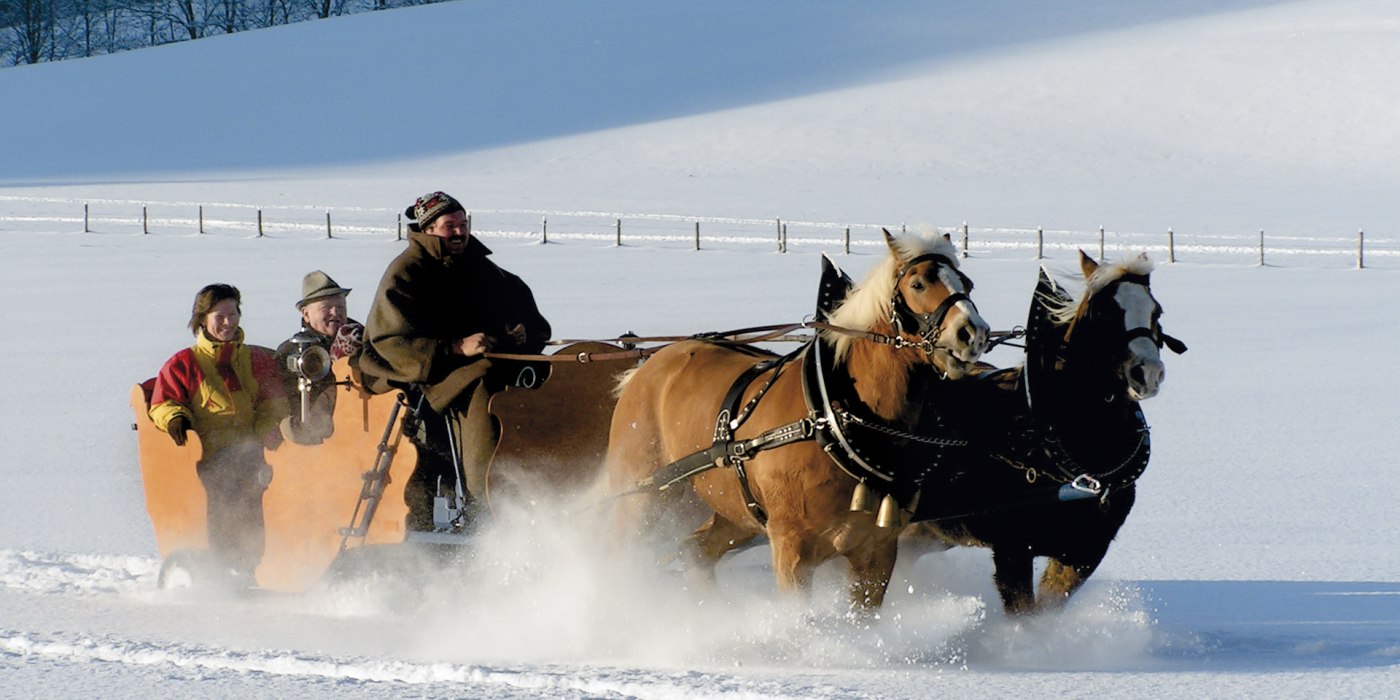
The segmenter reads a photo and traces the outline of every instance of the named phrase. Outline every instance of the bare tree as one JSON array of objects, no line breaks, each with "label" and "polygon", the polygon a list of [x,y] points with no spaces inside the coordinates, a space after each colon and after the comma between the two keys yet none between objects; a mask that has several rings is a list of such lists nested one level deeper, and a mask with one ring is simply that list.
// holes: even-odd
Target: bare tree
[{"label": "bare tree", "polygon": [[5,14],[10,20],[7,31],[13,40],[13,50],[16,63],[34,64],[44,60],[52,60],[55,49],[55,22],[54,9],[52,0],[8,0]]}]

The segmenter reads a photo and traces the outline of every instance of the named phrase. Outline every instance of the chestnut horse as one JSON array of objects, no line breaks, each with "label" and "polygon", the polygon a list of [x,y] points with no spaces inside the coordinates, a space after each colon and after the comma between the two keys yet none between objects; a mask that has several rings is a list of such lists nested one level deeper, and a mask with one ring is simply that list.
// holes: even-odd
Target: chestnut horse
[{"label": "chestnut horse", "polygon": [[[1008,614],[1062,605],[1095,571],[1135,502],[1135,481],[1146,468],[1150,449],[1149,430],[1138,403],[1157,395],[1165,376],[1161,347],[1184,353],[1185,345],[1161,331],[1161,307],[1150,292],[1151,261],[1144,255],[1112,265],[1100,265],[1080,251],[1085,290],[1078,300],[1066,293],[1042,271],[1027,327],[1027,364],[960,382],[954,398],[968,410],[958,415],[971,442],[956,468],[931,475],[923,498],[904,539],[906,545],[982,546],[992,548],[996,586]],[[1033,582],[1034,557],[1048,557],[1037,595]]]},{"label": "chestnut horse", "polygon": [[[986,348],[989,329],[968,297],[972,283],[958,271],[955,249],[946,236],[909,234],[895,238],[885,231],[889,256],[833,310],[823,331],[832,345],[815,340],[787,358],[722,341],[687,340],[665,347],[624,378],[611,426],[607,463],[612,491],[621,495],[617,513],[620,536],[656,536],[663,523],[680,528],[658,535],[673,549],[677,539],[688,571],[711,583],[714,566],[724,553],[765,534],[771,543],[772,563],[780,592],[808,593],[815,567],[834,556],[845,556],[852,574],[851,599],[860,607],[880,605],[893,566],[902,519],[879,527],[872,512],[851,510],[852,496],[859,482],[875,480],[896,506],[913,509],[909,490],[852,468],[852,454],[842,465],[830,452],[872,425],[883,432],[863,435],[873,448],[860,455],[871,460],[890,444],[912,443],[930,385],[965,375]],[[813,405],[812,389],[805,377],[823,351],[849,391],[839,404]],[[841,423],[845,431],[833,438],[832,423]]]}]

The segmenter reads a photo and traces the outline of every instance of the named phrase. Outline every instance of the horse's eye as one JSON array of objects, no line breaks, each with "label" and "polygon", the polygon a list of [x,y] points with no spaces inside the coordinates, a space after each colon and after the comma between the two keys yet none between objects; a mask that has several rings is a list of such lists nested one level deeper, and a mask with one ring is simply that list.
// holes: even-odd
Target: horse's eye
[{"label": "horse's eye", "polygon": [[912,280],[910,285],[913,290],[918,291],[923,291],[925,288],[925,284],[920,280]]}]

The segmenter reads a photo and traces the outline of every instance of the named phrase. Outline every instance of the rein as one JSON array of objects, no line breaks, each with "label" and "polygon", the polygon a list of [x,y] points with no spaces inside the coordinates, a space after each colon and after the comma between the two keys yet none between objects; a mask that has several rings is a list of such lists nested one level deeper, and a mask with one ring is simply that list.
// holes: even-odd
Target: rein
[{"label": "rein", "polygon": [[[615,351],[578,353],[574,355],[508,353],[488,352],[483,354],[484,358],[516,361],[587,364],[591,362],[624,359],[644,359],[657,352],[668,344],[690,340],[710,340],[742,345],[770,342],[811,342],[812,336],[792,332],[807,329],[830,332],[899,348],[915,348],[931,352],[925,339],[912,340],[902,334],[888,334],[849,328],[818,321],[804,321],[795,323],[765,325],[720,332],[705,332],[684,336],[646,336],[624,335],[613,338],[595,339],[563,339],[547,341],[546,345],[568,345],[586,342],[621,344],[624,349]],[[989,334],[992,346],[1025,337],[1025,330],[1019,327],[1008,331],[994,331]],[[657,346],[643,348],[631,347],[638,343],[663,343]]]}]

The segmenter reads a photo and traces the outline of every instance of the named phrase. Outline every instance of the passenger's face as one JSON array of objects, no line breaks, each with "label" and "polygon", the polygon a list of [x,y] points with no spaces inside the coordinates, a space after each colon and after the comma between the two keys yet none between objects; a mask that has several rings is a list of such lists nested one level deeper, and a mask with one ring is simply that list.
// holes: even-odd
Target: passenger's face
[{"label": "passenger's face", "polygon": [[321,335],[328,337],[334,337],[339,328],[347,321],[346,300],[346,295],[339,294],[309,302],[303,306],[301,312],[306,325]]},{"label": "passenger's face", "polygon": [[237,301],[233,299],[224,299],[214,305],[205,318],[204,327],[205,333],[210,339],[220,342],[228,342],[235,339],[241,318]]},{"label": "passenger's face", "polygon": [[465,212],[456,211],[437,218],[424,232],[433,236],[444,239],[447,251],[452,254],[458,254],[464,251],[471,236],[471,233]]}]

